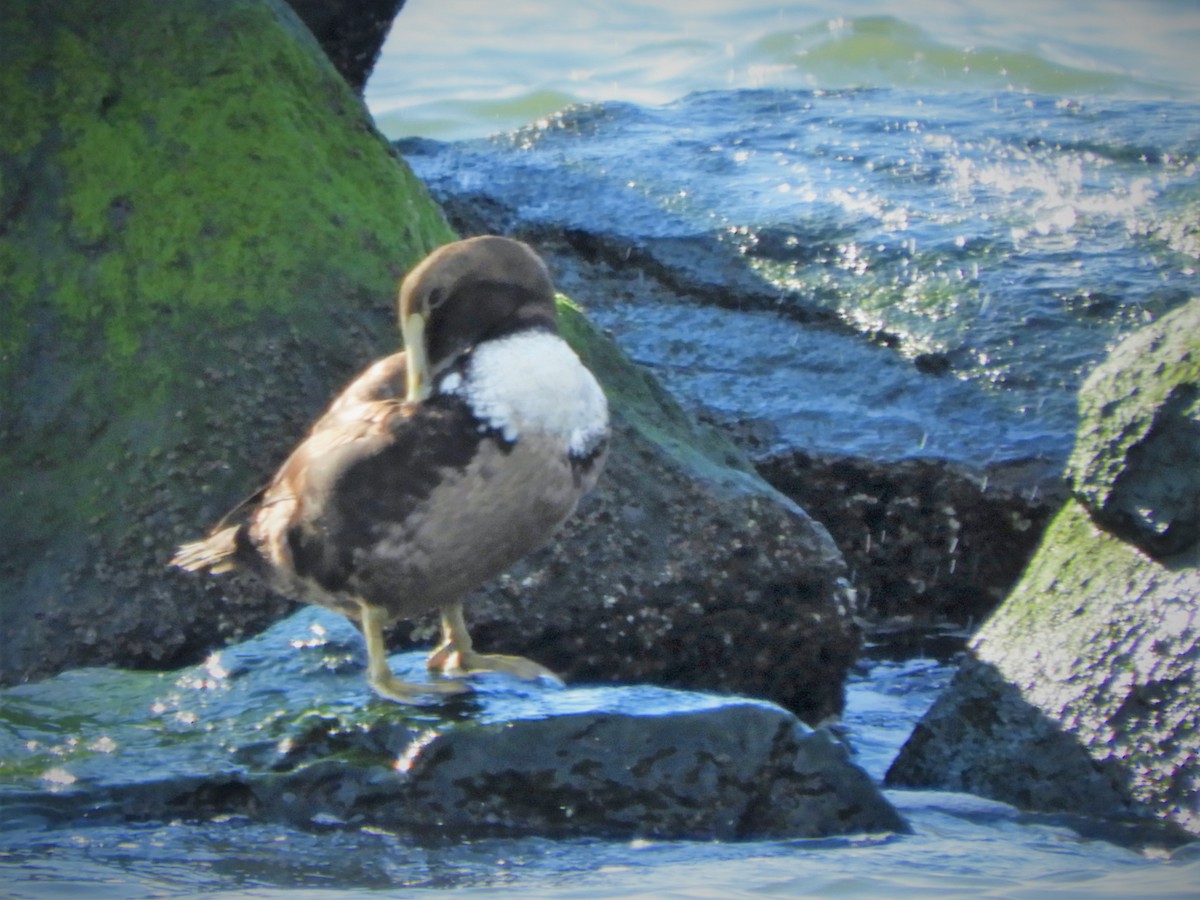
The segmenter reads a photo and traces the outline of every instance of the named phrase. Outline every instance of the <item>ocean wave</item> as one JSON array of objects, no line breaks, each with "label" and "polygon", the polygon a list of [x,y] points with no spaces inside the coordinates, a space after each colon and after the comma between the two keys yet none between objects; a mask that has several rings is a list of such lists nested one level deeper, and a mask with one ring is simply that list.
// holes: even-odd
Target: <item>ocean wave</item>
[{"label": "ocean wave", "polygon": [[[917,3],[906,18],[874,14],[822,16],[823,4],[812,2],[784,10],[755,2],[735,10],[693,10],[685,20],[663,0],[637,4],[637,8],[573,23],[580,13],[542,10],[536,1],[511,10],[490,10],[482,23],[455,16],[452,2],[438,16],[418,10],[402,12],[367,89],[367,100],[383,132],[390,137],[422,136],[453,139],[510,131],[572,104],[621,101],[647,106],[663,105],[700,90],[908,88],[931,92],[1004,91],[1059,97],[1111,97],[1172,100],[1200,99],[1200,86],[1177,45],[1157,51],[1145,44],[1147,32],[1163,42],[1169,24],[1177,35],[1200,34],[1200,14],[1174,13],[1157,3],[1140,9],[1136,28],[1098,20],[1102,12],[1084,10],[1056,27],[1046,11],[1031,19],[965,5],[965,15],[987,39],[979,41],[966,27],[926,27],[917,21],[936,22],[936,2]],[[1085,47],[1069,40],[1076,32],[1091,36],[1093,44]],[[1042,30],[1035,40],[1029,32],[1036,25]]]}]

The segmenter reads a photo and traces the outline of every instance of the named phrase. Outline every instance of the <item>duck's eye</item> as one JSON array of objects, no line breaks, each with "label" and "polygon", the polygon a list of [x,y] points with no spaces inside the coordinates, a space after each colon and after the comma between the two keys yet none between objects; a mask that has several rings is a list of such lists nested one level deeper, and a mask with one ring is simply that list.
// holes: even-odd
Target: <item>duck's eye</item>
[{"label": "duck's eye", "polygon": [[441,306],[447,298],[448,293],[443,287],[433,287],[428,293],[426,297],[427,308],[431,311]]}]

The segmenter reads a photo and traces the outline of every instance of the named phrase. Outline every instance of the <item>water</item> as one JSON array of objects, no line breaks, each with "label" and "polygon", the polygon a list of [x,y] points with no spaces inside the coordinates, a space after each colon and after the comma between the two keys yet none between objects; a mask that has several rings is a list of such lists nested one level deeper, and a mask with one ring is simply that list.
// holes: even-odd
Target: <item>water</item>
[{"label": "water", "polygon": [[[772,436],[765,451],[951,459],[977,469],[1034,458],[1060,467],[1074,441],[1076,392],[1084,376],[1123,336],[1196,294],[1200,248],[1200,71],[1189,59],[1200,36],[1200,7],[1193,3],[983,3],[855,4],[853,16],[836,4],[721,4],[615,3],[564,11],[536,2],[484,13],[475,3],[427,5],[415,0],[395,28],[366,96],[385,133],[457,140],[403,144],[409,161],[440,199],[464,194],[495,202],[535,236],[580,231],[650,254],[675,241],[674,265],[723,253],[739,257],[759,287],[732,286],[718,306],[626,300],[572,284],[571,294],[684,401],[730,420],[766,423]],[[814,309],[839,316],[856,335],[808,325]]]},{"label": "water", "polygon": [[698,90],[785,88],[909,87],[933,90],[1016,90],[1063,96],[1119,96],[1195,98],[1200,94],[1200,68],[1195,65],[1195,47],[1200,45],[1200,10],[1193,0],[1111,0],[1082,4],[1067,0],[923,0],[905,4],[876,0],[778,3],[744,0],[735,4],[706,0],[683,5],[672,0],[610,0],[601,4],[555,4],[542,0],[528,0],[499,9],[481,0],[408,0],[365,93],[382,130],[392,138],[410,135],[456,139],[512,130],[573,103],[629,101],[646,107],[666,103]]},{"label": "water", "polygon": [[[505,209],[534,235],[593,234],[614,247],[667,255],[678,279],[702,282],[715,302],[642,302],[636,286],[627,300],[574,284],[570,290],[639,362],[651,366],[678,396],[732,417],[754,416],[778,431],[779,447],[889,459],[923,456],[954,459],[977,467],[1036,456],[1064,459],[1073,441],[1076,391],[1083,377],[1120,337],[1185,301],[1197,288],[1200,106],[1189,102],[1109,98],[1066,99],[1010,92],[925,93],[905,87],[822,91],[781,89],[702,92],[653,108],[613,102],[577,107],[504,135],[455,143],[406,142],[406,157],[439,197],[474,196]],[[702,269],[721,253],[739,261],[747,276],[725,287]],[[813,312],[837,315],[853,333],[812,326]],[[933,377],[913,363],[922,359],[938,360],[950,377]]]}]

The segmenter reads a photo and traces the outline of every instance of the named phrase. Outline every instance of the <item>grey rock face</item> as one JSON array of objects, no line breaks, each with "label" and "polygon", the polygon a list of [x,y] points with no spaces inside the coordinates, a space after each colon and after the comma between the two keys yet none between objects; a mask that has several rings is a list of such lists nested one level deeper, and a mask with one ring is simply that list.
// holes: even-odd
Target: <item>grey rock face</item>
[{"label": "grey rock face", "polygon": [[1098,522],[1158,558],[1179,552],[1200,541],[1200,299],[1194,301],[1124,342],[1091,374],[1081,393],[1082,428],[1069,466],[1075,492]]},{"label": "grey rock face", "polygon": [[993,666],[968,657],[945,694],[916,727],[888,772],[888,783],[897,786],[928,787],[965,792],[998,799],[1026,809],[1067,810],[1094,817],[1135,816],[1135,806],[1118,766],[1095,761],[1080,743],[1024,698],[1018,688],[1005,680]]},{"label": "grey rock face", "polygon": [[886,776],[889,785],[969,790],[1032,809],[1158,821],[1185,833],[1200,835],[1200,546],[1188,536],[1195,496],[1194,395],[1200,374],[1200,301],[1194,301],[1125,342],[1088,380],[1080,403],[1083,415],[1072,465],[1076,495],[1057,516],[1017,587],[972,642],[973,657],[918,726]]}]

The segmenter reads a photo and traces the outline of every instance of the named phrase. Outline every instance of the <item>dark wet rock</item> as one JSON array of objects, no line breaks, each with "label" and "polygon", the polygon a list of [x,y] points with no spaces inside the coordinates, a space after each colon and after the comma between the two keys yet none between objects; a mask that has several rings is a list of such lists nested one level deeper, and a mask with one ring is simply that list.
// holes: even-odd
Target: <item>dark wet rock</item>
[{"label": "dark wet rock", "polygon": [[982,474],[941,460],[914,459],[883,463],[860,458],[813,457],[799,452],[770,458],[758,464],[764,478],[793,499],[827,527],[847,561],[863,615],[875,623],[907,621],[917,627],[947,622],[971,628],[983,621],[1012,588],[1037,547],[1046,525],[1066,497],[1066,487],[1052,479],[1049,464],[999,465]]},{"label": "dark wet rock", "polygon": [[626,714],[584,713],[541,720],[455,730],[426,744],[410,771],[409,792],[415,807],[412,824],[466,831],[480,828],[580,836],[594,835],[730,840],[752,838],[817,837],[850,832],[905,830],[899,816],[889,809],[865,774],[847,763],[847,751],[824,731],[810,732],[780,710],[758,705],[737,705],[732,702],[717,709],[652,717]]},{"label": "dark wet rock", "polygon": [[[1114,465],[1113,453],[1123,453],[1126,464],[1142,484],[1155,479],[1147,464],[1146,436],[1178,413],[1179,386],[1196,377],[1198,300],[1165,318],[1120,346],[1089,382],[1081,399],[1080,443],[1073,460],[1076,488],[1098,486],[1098,492],[1082,491],[1056,516],[1015,590],[972,641],[973,657],[919,725],[887,775],[889,785],[968,790],[1036,810],[1154,819],[1195,835],[1200,833],[1200,633],[1196,626],[1200,581],[1200,546],[1194,541],[1176,553],[1152,558],[1131,540],[1127,522],[1110,528],[1108,512],[1090,501],[1106,484],[1120,486],[1125,469]],[[1130,389],[1118,403],[1103,401],[1117,377]],[[1158,472],[1164,483],[1178,484],[1175,471]],[[1099,434],[1120,436],[1101,442],[1104,452],[1093,453]],[[1147,404],[1134,415],[1127,406]]]},{"label": "dark wet rock", "polygon": [[289,5],[294,9],[320,43],[330,60],[355,91],[361,95],[390,30],[394,19],[404,6],[405,0],[288,0]]},{"label": "dark wet rock", "polygon": [[[489,835],[644,837],[704,840],[801,837],[907,830],[901,817],[826,730],[812,731],[773,704],[646,687],[562,689],[476,676],[477,693],[424,708],[405,707],[371,698],[361,678],[357,635],[345,621],[327,611],[304,610],[245,644],[232,646],[200,667],[167,675],[86,669],[0,692],[0,757],[5,762],[0,794],[7,815],[30,826],[68,820],[211,818],[230,815],[316,827],[380,827],[420,839]],[[421,679],[422,655],[408,654],[392,659],[408,679]]]},{"label": "dark wet rock", "polygon": [[1081,418],[1084,424],[1069,464],[1074,490],[1096,521],[1158,558],[1182,551],[1200,541],[1200,339],[1200,301],[1195,300],[1122,343],[1089,377],[1081,393]]},{"label": "dark wet rock", "polygon": [[[194,661],[214,646],[260,628],[294,605],[242,577],[196,577],[166,568],[176,543],[199,536],[269,477],[327,399],[364,363],[395,348],[394,290],[403,268],[452,235],[440,212],[371,126],[365,111],[289,12],[274,2],[244,0],[214,9],[195,3],[121,5],[95,17],[89,5],[65,6],[61,21],[24,8],[3,22],[4,33],[6,96],[34,112],[3,137],[6,245],[16,249],[9,308],[23,327],[4,332],[3,385],[20,403],[0,412],[0,483],[9,502],[0,513],[0,609],[7,618],[0,681],[26,680],[83,664],[170,668]],[[599,375],[612,400],[616,432],[606,476],[559,540],[467,603],[478,644],[536,657],[573,680],[636,681],[744,693],[775,700],[813,724],[841,712],[843,681],[861,646],[845,565],[825,530],[759,478],[744,455],[713,430],[697,426],[667,394],[566,304],[563,329]],[[81,58],[64,73],[37,47],[100,33],[80,43]],[[394,637],[403,646],[427,645],[435,637],[432,622],[403,623]],[[237,30],[242,43],[206,41],[212,31]],[[199,76],[216,68],[226,81]]]}]

